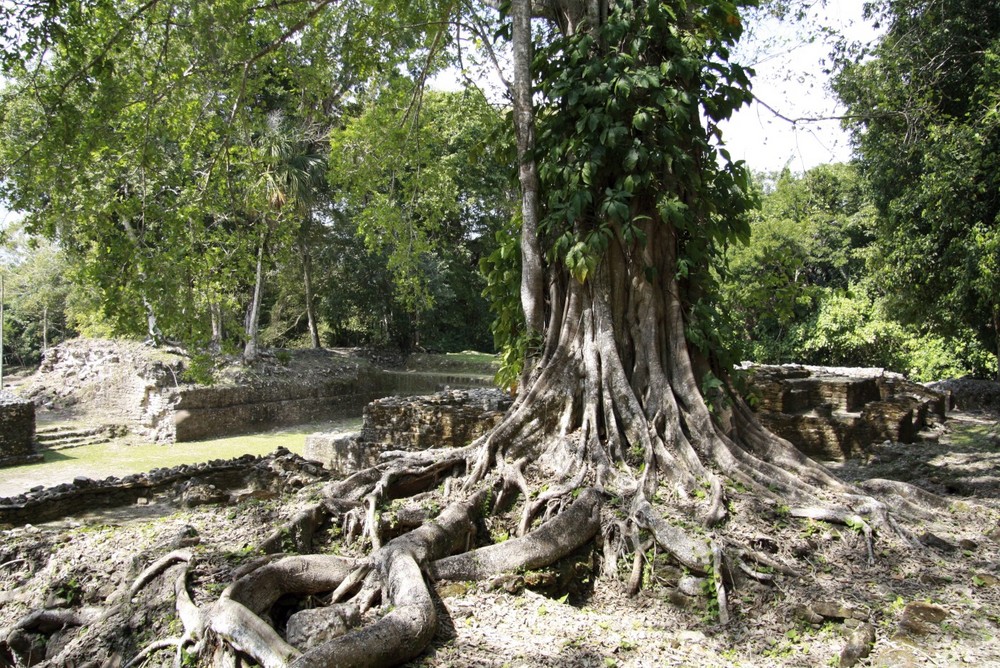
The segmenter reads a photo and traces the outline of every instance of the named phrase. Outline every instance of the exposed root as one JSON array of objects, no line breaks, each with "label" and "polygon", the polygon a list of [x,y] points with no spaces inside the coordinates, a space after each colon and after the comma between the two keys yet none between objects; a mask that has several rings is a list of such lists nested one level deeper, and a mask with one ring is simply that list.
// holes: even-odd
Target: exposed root
[{"label": "exposed root", "polygon": [[567,509],[525,536],[438,560],[430,565],[429,572],[434,578],[450,580],[480,580],[517,569],[533,569],[548,565],[590,541],[600,529],[600,495],[595,489],[585,489]]},{"label": "exposed root", "polygon": [[[751,550],[744,548],[739,548],[727,551],[735,557],[740,565],[742,571],[761,581],[769,581],[774,578],[768,574],[762,574],[747,567],[744,563],[747,559],[781,574],[791,577],[801,577],[801,572],[782,563],[756,550]],[[760,577],[763,575],[768,575],[768,577]]]},{"label": "exposed root", "polygon": [[713,541],[711,549],[712,555],[712,576],[718,608],[718,613],[720,625],[728,625],[730,618],[728,606],[728,599],[725,587],[723,575],[723,556],[721,548]]},{"label": "exposed root", "polygon": [[48,634],[66,627],[79,627],[89,625],[100,619],[105,614],[105,609],[97,607],[85,607],[77,609],[46,609],[33,612],[22,619],[13,627],[18,630]]},{"label": "exposed root", "polygon": [[710,573],[712,568],[712,553],[704,541],[691,538],[684,530],[668,523],[653,508],[648,501],[641,499],[633,512],[636,520],[640,526],[650,532],[656,543],[682,565],[694,572],[704,575]]},{"label": "exposed root", "polygon": [[907,511],[918,517],[930,515],[925,509],[946,510],[951,503],[946,499],[909,483],[892,480],[873,478],[860,482],[859,487],[872,494],[878,495],[889,500],[894,499],[898,500],[893,505],[897,512]]},{"label": "exposed root", "polygon": [[793,508],[789,510],[789,516],[840,524],[861,532],[865,539],[868,557],[868,566],[874,565],[875,561],[872,530],[869,524],[858,514],[830,508],[809,507],[807,508]]},{"label": "exposed root", "polygon": [[321,504],[316,504],[301,511],[286,524],[272,533],[260,546],[260,550],[266,554],[270,553],[287,551],[303,553],[310,553],[313,549],[313,540],[316,530],[329,515],[327,508]]},{"label": "exposed root", "polygon": [[124,668],[133,668],[142,664],[148,657],[157,652],[168,648],[180,651],[184,644],[182,638],[168,638],[155,641],[145,647],[134,657],[124,665]]},{"label": "exposed root", "polygon": [[193,557],[192,551],[186,548],[173,551],[162,557],[146,568],[138,575],[129,589],[128,595],[131,599],[145,586],[169,567],[179,562],[190,562]]}]

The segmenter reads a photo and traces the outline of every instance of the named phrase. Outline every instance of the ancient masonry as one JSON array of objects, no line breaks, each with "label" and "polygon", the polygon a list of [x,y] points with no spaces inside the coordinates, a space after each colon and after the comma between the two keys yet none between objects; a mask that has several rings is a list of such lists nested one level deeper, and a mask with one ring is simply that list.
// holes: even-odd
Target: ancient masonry
[{"label": "ancient masonry", "polygon": [[264,371],[248,371],[212,386],[198,386],[184,380],[192,362],[181,350],[155,349],[138,342],[115,340],[72,340],[49,350],[36,377],[25,387],[23,395],[43,409],[79,414],[135,435],[148,442],[172,443],[263,431],[276,426],[301,424],[359,411],[370,400],[401,391],[416,393],[437,391],[442,383],[456,386],[483,383],[482,377],[462,377],[445,373],[425,374],[402,371],[384,371],[358,357],[331,350],[303,350],[288,354],[296,362],[288,367],[275,355],[263,359]]},{"label": "ancient masonry", "polygon": [[78,476],[73,482],[46,488],[40,485],[14,497],[0,497],[0,526],[46,522],[68,516],[76,516],[98,509],[166,501],[177,506],[191,507],[208,503],[219,504],[236,503],[249,498],[272,498],[329,476],[318,465],[280,447],[272,454],[262,457],[247,455],[233,459],[155,469],[146,473],[129,475],[121,478],[110,476],[100,481]]},{"label": "ancient masonry", "polygon": [[508,394],[496,389],[445,390],[432,395],[409,397],[388,397],[371,402],[365,407],[361,432],[349,435],[327,434],[320,433],[307,436],[304,457],[321,463],[335,475],[345,475],[378,463],[379,455],[386,451],[417,451],[431,448],[462,447],[488,432],[499,422],[512,401]]},{"label": "ancient masonry", "polygon": [[0,392],[0,467],[32,463],[42,460],[42,455],[36,452],[35,433],[35,407],[32,402],[17,398],[5,392]]},{"label": "ancient masonry", "polygon": [[749,367],[751,400],[762,423],[774,433],[790,441],[806,454],[820,460],[842,460],[863,455],[871,444],[882,441],[913,442],[919,432],[930,424],[945,419],[946,396],[907,380],[903,376],[879,369],[837,368],[783,365]]}]

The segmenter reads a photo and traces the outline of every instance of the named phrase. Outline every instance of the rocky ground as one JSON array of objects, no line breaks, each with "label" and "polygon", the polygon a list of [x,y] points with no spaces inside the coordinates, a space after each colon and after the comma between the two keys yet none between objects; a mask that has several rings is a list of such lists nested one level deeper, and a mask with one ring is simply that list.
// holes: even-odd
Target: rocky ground
[{"label": "rocky ground", "polygon": [[[554,583],[553,573],[523,573],[485,584],[437,583],[442,625],[430,651],[410,665],[423,667],[512,666],[839,666],[845,645],[871,631],[874,635],[873,653],[858,665],[887,666],[1000,666],[1000,430],[995,412],[953,412],[947,424],[913,444],[884,443],[875,447],[869,460],[837,465],[838,474],[854,482],[874,477],[911,481],[945,497],[946,503],[934,517],[908,527],[922,547],[915,547],[895,538],[877,537],[874,565],[870,565],[864,539],[852,529],[790,517],[787,508],[766,504],[737,488],[727,490],[741,524],[729,527],[730,534],[800,571],[797,577],[774,573],[770,583],[738,576],[730,599],[732,621],[722,626],[713,600],[704,595],[706,583],[690,577],[654,554],[643,575],[644,587],[636,597],[627,597],[620,579],[584,577],[568,588]],[[257,556],[256,549],[274,529],[317,493],[314,485],[280,495],[251,495],[230,503],[184,509],[162,503],[0,531],[0,629],[14,625],[26,612],[44,606],[99,605],[152,561],[181,544],[193,545],[196,558],[191,588],[196,603],[211,600],[231,581],[236,570]],[[122,642],[135,653],[146,642],[177,633],[169,571],[149,595],[162,598],[162,605],[135,611]],[[356,547],[339,543],[334,529],[325,549],[350,553]],[[148,665],[173,665],[167,652],[156,654]],[[58,631],[49,639],[50,651],[64,640]],[[621,564],[626,578],[632,564]],[[586,563],[593,555],[578,555]]]}]

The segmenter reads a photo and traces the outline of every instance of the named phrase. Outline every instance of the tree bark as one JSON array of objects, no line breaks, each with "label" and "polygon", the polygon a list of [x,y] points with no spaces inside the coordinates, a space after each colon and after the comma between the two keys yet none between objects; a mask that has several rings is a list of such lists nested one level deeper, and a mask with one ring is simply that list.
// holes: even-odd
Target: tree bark
[{"label": "tree bark", "polygon": [[321,348],[321,343],[318,328],[314,299],[312,281],[312,266],[311,255],[304,240],[300,240],[300,255],[302,260],[304,296],[311,346],[315,349]]},{"label": "tree bark", "polygon": [[522,215],[521,248],[522,267],[520,296],[528,335],[542,333],[544,324],[544,278],[543,259],[538,236],[539,212],[539,179],[534,155],[535,143],[534,114],[533,110],[531,64],[533,52],[532,45],[531,20],[532,13],[531,0],[514,0],[511,4],[513,55],[514,62],[513,93],[514,121],[517,140],[518,173],[522,194]]},{"label": "tree bark", "polygon": [[210,345],[213,350],[217,351],[221,350],[224,336],[223,316],[221,306],[218,301],[213,300],[209,305],[211,325],[211,336]]},{"label": "tree bark", "polygon": [[258,345],[259,323],[263,290],[264,274],[264,261],[271,228],[266,227],[262,234],[257,256],[253,297],[246,316],[246,341],[243,358],[247,362],[255,362],[259,354]]}]

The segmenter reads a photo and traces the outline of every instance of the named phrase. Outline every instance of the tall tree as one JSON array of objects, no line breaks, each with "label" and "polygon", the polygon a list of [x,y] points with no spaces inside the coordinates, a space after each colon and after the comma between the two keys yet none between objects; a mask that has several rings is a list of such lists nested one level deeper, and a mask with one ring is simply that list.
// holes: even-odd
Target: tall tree
[{"label": "tall tree", "polygon": [[860,165],[880,214],[877,234],[880,283],[890,296],[892,310],[908,321],[930,323],[946,336],[964,325],[977,333],[984,345],[1000,354],[1000,277],[997,272],[1000,231],[1000,121],[1000,14],[993,5],[964,0],[894,0],[874,3],[873,15],[888,28],[872,53],[843,65],[834,88],[848,107]]},{"label": "tall tree", "polygon": [[[267,114],[278,109],[302,122],[332,122],[346,93],[357,94],[374,72],[391,70],[412,57],[422,60],[422,34],[398,26],[420,23],[429,9],[418,2],[405,9],[363,2],[297,1],[266,8],[238,0],[206,2],[61,2],[48,6],[16,2],[0,7],[6,81],[1,92],[0,192],[10,207],[25,212],[29,230],[58,240],[83,277],[99,288],[101,308],[115,333],[198,342],[207,339],[208,314],[233,304],[249,266],[253,275],[263,238],[258,226],[234,222],[234,214],[246,210],[247,195],[262,173],[249,165],[250,142],[241,141],[240,133],[264,125]],[[367,49],[359,45],[389,40],[393,48]]]},{"label": "tall tree", "polygon": [[[313,150],[321,136],[312,136],[306,128],[297,127],[279,111],[270,113],[251,141],[251,165],[259,165],[259,178],[254,188],[266,203],[261,212],[260,241],[257,252],[253,293],[246,315],[246,341],[243,358],[253,362],[258,356],[258,336],[267,249],[281,226],[290,227],[288,235],[300,239],[309,223],[316,194],[325,173],[325,158]],[[319,345],[311,299],[311,282],[310,267],[307,254],[303,261],[307,313],[314,347]]]},{"label": "tall tree", "polygon": [[[550,564],[588,545],[600,553],[605,575],[617,576],[622,559],[631,559],[632,588],[641,586],[647,550],[653,546],[681,566],[706,578],[723,624],[729,620],[727,597],[735,571],[756,573],[755,564],[791,572],[791,567],[757,549],[744,532],[726,525],[735,513],[769,531],[762,499],[798,515],[848,524],[862,533],[870,560],[875,558],[871,532],[895,530],[885,505],[842,481],[760,426],[729,382],[725,350],[717,344],[713,261],[724,246],[746,236],[749,182],[745,169],[719,148],[719,124],[748,99],[749,72],[729,60],[729,49],[741,34],[740,4],[725,0],[557,0],[545,3],[512,0],[519,44],[527,34],[540,48],[534,55],[517,48],[515,59],[537,85],[514,109],[521,141],[536,123],[536,145],[519,151],[523,174],[534,162],[538,173],[537,230],[521,243],[537,243],[539,254],[525,256],[521,270],[543,277],[541,346],[511,409],[493,431],[463,449],[387,455],[387,460],[324,488],[321,500],[295,517],[295,530],[280,534],[307,550],[315,528],[331,516],[370,553],[359,559],[312,555],[270,561],[230,585],[216,602],[196,607],[180,577],[177,597],[187,631],[177,645],[248,656],[263,666],[394,666],[422,653],[435,634],[438,613],[424,574],[436,579],[476,580]],[[376,617],[349,633],[311,647],[293,647],[265,619],[281,595],[331,592],[332,612],[347,620],[358,608]],[[411,530],[381,520],[387,500],[426,494],[409,502],[419,525]],[[496,543],[475,529],[485,515],[499,516],[514,510],[513,539]],[[882,485],[901,512],[915,511],[922,496],[902,483]],[[87,659],[110,656],[116,636],[88,628]],[[432,51],[450,3],[431,14],[428,49]],[[530,337],[538,326],[530,314],[524,320]],[[525,26],[526,10],[545,10]],[[76,647],[68,647],[57,660],[67,663]]]}]

